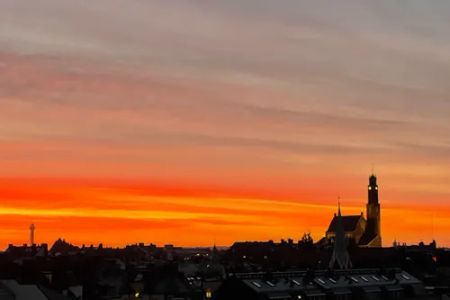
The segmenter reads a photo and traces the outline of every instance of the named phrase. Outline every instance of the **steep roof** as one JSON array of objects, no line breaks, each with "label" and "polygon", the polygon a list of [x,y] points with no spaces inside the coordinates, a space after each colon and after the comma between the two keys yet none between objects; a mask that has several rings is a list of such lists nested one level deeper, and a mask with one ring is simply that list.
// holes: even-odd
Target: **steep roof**
[{"label": "steep roof", "polygon": [[369,222],[366,227],[366,229],[359,242],[360,245],[369,245],[377,236],[377,234],[375,232],[374,224]]},{"label": "steep roof", "polygon": [[366,231],[362,236],[359,242],[359,245],[364,246],[369,245],[376,237],[377,236],[373,233]]},{"label": "steep roof", "polygon": [[[352,215],[350,216],[342,216],[342,221],[343,227],[345,232],[350,232],[355,230],[360,219],[362,218],[364,219],[362,215]],[[328,232],[336,232],[337,224],[338,217],[335,215],[331,222],[327,231]]]}]

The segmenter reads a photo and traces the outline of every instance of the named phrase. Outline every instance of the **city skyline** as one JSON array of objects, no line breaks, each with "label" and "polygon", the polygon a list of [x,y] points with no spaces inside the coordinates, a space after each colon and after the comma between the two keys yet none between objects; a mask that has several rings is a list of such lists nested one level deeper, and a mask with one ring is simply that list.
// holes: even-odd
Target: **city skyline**
[{"label": "city skyline", "polygon": [[410,243],[437,241],[439,246],[450,247],[450,186],[450,100],[450,3],[446,1],[366,1],[348,0],[337,3],[324,1],[256,0],[185,1],[181,2],[97,0],[88,2],[47,0],[36,2],[21,0],[0,0],[0,249],[5,249],[9,243],[22,244],[28,241],[30,223],[36,226],[36,243],[51,242],[61,237],[77,245],[92,243],[119,246],[139,242],[188,246],[230,245],[234,241],[296,239],[310,231],[316,241],[322,237],[341,197],[343,214],[357,214],[365,210],[367,179],[373,166],[379,179],[382,216],[383,246],[390,246],[394,240]]}]

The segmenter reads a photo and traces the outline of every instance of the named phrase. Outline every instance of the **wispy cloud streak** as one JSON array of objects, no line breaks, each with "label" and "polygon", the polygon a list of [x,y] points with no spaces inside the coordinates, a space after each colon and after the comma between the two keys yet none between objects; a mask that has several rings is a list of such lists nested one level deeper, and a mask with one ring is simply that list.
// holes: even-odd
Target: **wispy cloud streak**
[{"label": "wispy cloud streak", "polygon": [[[136,234],[149,215],[153,224],[195,227],[199,235],[212,234],[204,224],[216,222],[215,234],[227,242],[241,238],[273,238],[291,230],[308,229],[307,220],[317,236],[326,225],[329,215],[311,216],[309,205],[322,205],[331,213],[337,193],[346,195],[349,207],[363,206],[366,175],[374,162],[383,187],[382,202],[391,210],[385,215],[392,220],[400,211],[399,205],[413,205],[410,215],[417,215],[423,202],[446,215],[448,209],[442,205],[449,201],[450,100],[450,9],[448,1],[344,1],[244,0],[198,2],[94,0],[89,2],[46,0],[35,2],[23,0],[0,0],[0,178],[0,187],[3,191],[0,215],[8,217],[8,236],[15,234],[18,216],[38,217],[45,224],[47,216],[52,224],[70,217],[78,218],[69,231],[84,218],[99,222],[131,222]],[[136,195],[115,190],[105,199],[75,183],[78,179],[114,182],[120,184],[145,182],[146,201],[136,201]],[[405,229],[409,240],[419,239],[418,221]],[[291,213],[282,209],[287,200],[289,209],[305,216],[304,223],[296,223]],[[24,178],[53,178],[41,187]],[[261,218],[266,206],[274,207],[273,219]],[[71,182],[72,188],[54,189],[60,180]],[[264,235],[265,230],[283,218],[287,221]],[[238,224],[252,224],[241,237]],[[151,208],[157,197],[164,197],[159,203],[161,211]],[[225,203],[237,198],[232,207],[247,207],[234,211]],[[138,217],[129,219],[118,216],[127,213]],[[229,224],[225,221],[232,215],[239,216]],[[158,238],[162,241],[167,232],[159,231]],[[80,233],[75,239],[86,242]],[[449,225],[442,221],[442,231]],[[262,204],[261,199],[274,201]],[[173,204],[168,197],[178,199]]]}]

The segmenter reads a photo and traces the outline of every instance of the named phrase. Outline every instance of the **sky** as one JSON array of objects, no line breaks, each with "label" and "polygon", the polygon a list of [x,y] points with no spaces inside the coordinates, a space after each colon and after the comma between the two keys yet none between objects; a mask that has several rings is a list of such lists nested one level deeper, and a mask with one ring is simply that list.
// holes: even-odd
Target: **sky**
[{"label": "sky", "polygon": [[127,0],[40,0],[0,0],[0,249],[11,243],[20,244],[28,242],[28,226],[35,223],[37,243],[51,243],[60,237],[76,244],[119,246],[139,242],[191,246],[230,245],[235,241],[299,238],[307,231],[317,240],[323,236],[341,198],[343,214],[358,214],[366,208],[368,178],[373,169],[379,179],[383,243],[387,247],[395,240],[410,243],[437,241],[440,246],[450,246],[450,70],[450,2],[446,0],[344,0],[340,1],[268,0]]}]

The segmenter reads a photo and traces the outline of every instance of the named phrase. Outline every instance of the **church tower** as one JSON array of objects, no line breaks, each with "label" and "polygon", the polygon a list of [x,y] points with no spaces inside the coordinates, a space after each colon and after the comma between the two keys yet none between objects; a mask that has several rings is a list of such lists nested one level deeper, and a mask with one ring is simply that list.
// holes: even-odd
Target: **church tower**
[{"label": "church tower", "polygon": [[369,177],[368,193],[367,216],[367,222],[366,231],[369,235],[373,237],[372,241],[370,243],[370,247],[381,247],[382,243],[381,239],[380,218],[380,206],[379,202],[378,193],[377,177],[373,174]]}]

